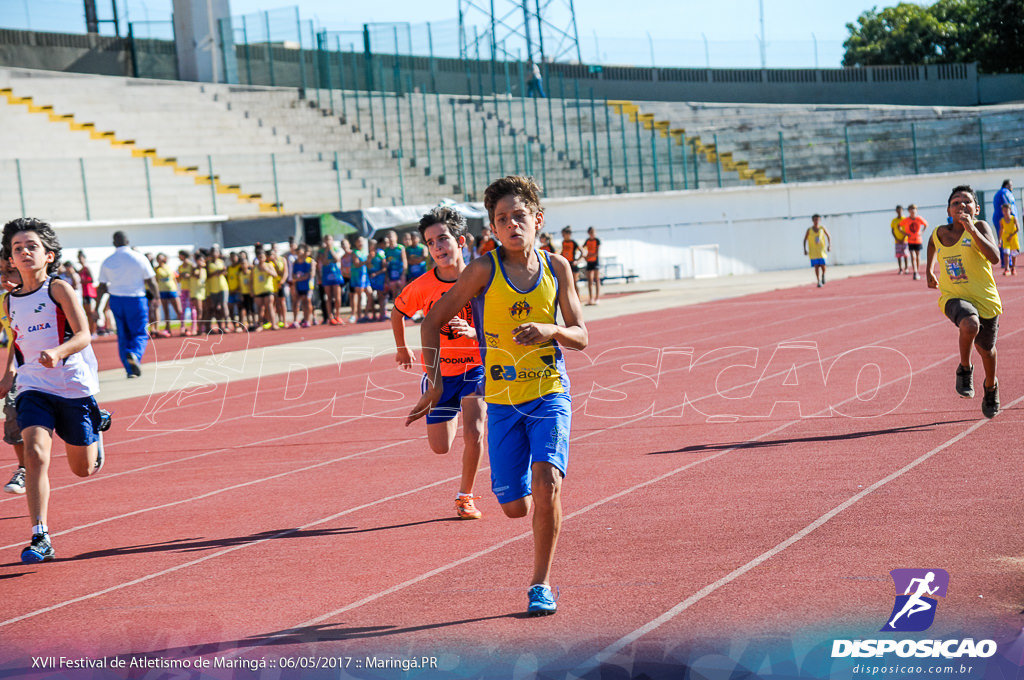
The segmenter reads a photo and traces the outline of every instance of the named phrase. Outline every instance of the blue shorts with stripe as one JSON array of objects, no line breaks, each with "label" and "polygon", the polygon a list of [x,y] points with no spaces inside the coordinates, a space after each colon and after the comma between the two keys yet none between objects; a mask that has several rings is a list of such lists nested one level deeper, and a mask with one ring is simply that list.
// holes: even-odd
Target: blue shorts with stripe
[{"label": "blue shorts with stripe", "polygon": [[567,465],[571,420],[571,397],[564,393],[549,395],[518,405],[488,404],[487,421],[488,450],[491,467],[492,489],[500,503],[504,504],[531,495],[532,465],[538,462],[550,463],[565,476]]},{"label": "blue shorts with stripe", "polygon": [[[462,374],[442,377],[443,392],[436,406],[427,414],[426,419],[427,425],[432,424],[446,422],[456,418],[461,409],[461,403],[464,398],[474,396],[483,396],[484,371],[482,366],[477,366]],[[425,374],[421,382],[421,392],[426,392],[427,379]]]}]

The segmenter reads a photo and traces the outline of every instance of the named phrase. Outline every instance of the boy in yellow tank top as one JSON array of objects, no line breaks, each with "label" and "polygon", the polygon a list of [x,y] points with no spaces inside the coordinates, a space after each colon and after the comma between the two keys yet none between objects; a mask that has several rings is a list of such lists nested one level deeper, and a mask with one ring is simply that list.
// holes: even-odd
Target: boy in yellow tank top
[{"label": "boy in yellow tank top", "polygon": [[[506,517],[525,518],[533,508],[534,558],[527,613],[531,616],[553,615],[557,609],[550,585],[550,571],[561,523],[560,489],[566,470],[570,435],[571,401],[561,348],[586,349],[588,337],[570,263],[559,255],[535,250],[535,239],[545,223],[538,189],[532,178],[509,176],[493,182],[485,192],[485,206],[500,247],[470,263],[450,290],[434,304],[421,325],[421,342],[428,387],[407,420],[407,425],[425,415],[441,398],[442,386],[439,352],[441,329],[471,301],[485,372],[485,395],[492,488]],[[560,311],[565,325],[556,323]]]},{"label": "boy in yellow tank top", "polygon": [[831,246],[831,238],[826,228],[820,224],[821,216],[815,213],[812,217],[812,226],[806,231],[803,243],[805,256],[809,256],[811,265],[815,271],[817,286],[821,287],[825,284],[826,258]]},{"label": "boy in yellow tank top", "polygon": [[1012,212],[1010,204],[1004,203],[1001,207],[1002,215],[1000,221],[1000,235],[1003,254],[1005,258],[1006,266],[1003,271],[1004,276],[1009,275],[1015,275],[1015,260],[1020,251],[1019,226],[1016,218]]},{"label": "boy in yellow tank top", "polygon": [[[1000,262],[999,244],[990,224],[975,218],[981,212],[976,195],[970,186],[962,185],[954,188],[947,202],[947,213],[953,222],[936,227],[928,243],[926,271],[928,287],[939,289],[939,307],[959,329],[960,362],[956,374],[956,391],[963,398],[974,397],[973,368],[970,362],[971,346],[975,347],[981,357],[985,371],[984,394],[981,413],[991,419],[1000,409],[996,368],[996,343],[999,316],[1002,309],[991,266]],[[939,266],[938,277],[935,273],[936,262]]]},{"label": "boy in yellow tank top", "polygon": [[897,205],[895,209],[896,213],[896,217],[891,220],[890,227],[895,244],[895,255],[899,269],[898,274],[903,274],[909,272],[907,236],[902,230],[900,226],[904,218],[902,205]]}]

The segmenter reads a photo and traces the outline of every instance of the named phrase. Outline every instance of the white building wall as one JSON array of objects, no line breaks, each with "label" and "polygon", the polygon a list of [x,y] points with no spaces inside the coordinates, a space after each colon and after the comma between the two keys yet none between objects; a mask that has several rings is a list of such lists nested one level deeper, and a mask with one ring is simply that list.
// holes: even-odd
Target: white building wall
[{"label": "white building wall", "polygon": [[593,226],[602,242],[602,257],[613,258],[644,280],[674,278],[678,265],[682,277],[692,276],[691,247],[717,243],[720,257],[719,275],[736,275],[809,266],[801,244],[813,214],[818,212],[832,237],[831,265],[878,263],[893,259],[893,241],[889,229],[896,205],[917,204],[919,212],[932,227],[946,221],[945,206],[951,188],[959,184],[969,184],[984,194],[986,215],[991,212],[991,200],[1005,178],[1018,179],[1021,169],[1001,169],[985,171],[834,182],[728,188],[718,190],[579,197],[544,200],[546,232],[552,235],[557,250],[562,226],[572,225],[574,238],[582,245],[588,227]]}]

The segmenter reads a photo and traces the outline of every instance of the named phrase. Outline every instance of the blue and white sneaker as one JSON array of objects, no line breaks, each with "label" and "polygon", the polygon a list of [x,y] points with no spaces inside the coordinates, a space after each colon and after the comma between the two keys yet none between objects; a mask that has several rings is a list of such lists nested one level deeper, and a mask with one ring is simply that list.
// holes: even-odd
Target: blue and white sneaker
[{"label": "blue and white sneaker", "polygon": [[555,614],[557,609],[556,600],[549,586],[537,584],[531,587],[528,592],[529,604],[527,614],[532,617],[547,616]]},{"label": "blue and white sneaker", "polygon": [[55,556],[55,552],[51,544],[48,534],[33,534],[31,544],[23,550],[21,554],[21,562],[28,564],[46,562],[54,560]]}]

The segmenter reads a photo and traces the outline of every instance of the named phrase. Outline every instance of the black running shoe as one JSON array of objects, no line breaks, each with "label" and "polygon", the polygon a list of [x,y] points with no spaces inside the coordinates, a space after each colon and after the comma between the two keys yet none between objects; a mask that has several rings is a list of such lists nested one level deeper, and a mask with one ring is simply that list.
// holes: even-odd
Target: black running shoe
[{"label": "black running shoe", "polygon": [[959,364],[956,371],[956,392],[963,398],[973,398],[975,394],[973,383],[973,365],[966,368]]},{"label": "black running shoe", "polygon": [[4,492],[12,494],[25,494],[25,480],[26,470],[22,467],[18,467],[8,483],[4,487]]},{"label": "black running shoe", "polygon": [[1000,410],[1000,403],[998,387],[998,381],[992,388],[984,387],[984,395],[982,403],[982,413],[987,418],[993,418]]},{"label": "black running shoe", "polygon": [[111,425],[111,414],[104,409],[100,409],[100,423],[98,427],[99,434],[97,442],[97,457],[94,466],[94,470],[93,474],[98,473],[103,467],[105,460],[105,456],[102,432],[109,430]]},{"label": "black running shoe", "polygon": [[48,534],[33,534],[31,544],[23,550],[21,554],[21,558],[22,562],[28,564],[52,561],[55,557],[55,552],[51,544]]},{"label": "black running shoe", "polygon": [[134,354],[128,353],[126,358],[126,362],[128,365],[128,378],[140,377],[142,373],[138,358],[135,357]]}]

